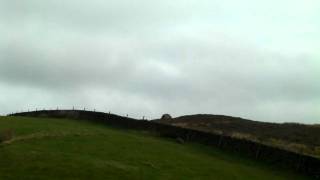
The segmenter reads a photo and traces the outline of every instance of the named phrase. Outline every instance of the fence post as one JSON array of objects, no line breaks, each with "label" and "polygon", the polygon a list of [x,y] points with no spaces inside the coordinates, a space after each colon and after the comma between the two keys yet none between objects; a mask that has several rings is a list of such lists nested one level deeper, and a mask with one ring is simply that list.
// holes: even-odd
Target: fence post
[{"label": "fence post", "polygon": [[255,159],[258,159],[259,158],[261,146],[259,145],[258,145],[255,155]]},{"label": "fence post", "polygon": [[221,133],[219,140],[218,147],[220,147],[222,143],[223,135]]}]

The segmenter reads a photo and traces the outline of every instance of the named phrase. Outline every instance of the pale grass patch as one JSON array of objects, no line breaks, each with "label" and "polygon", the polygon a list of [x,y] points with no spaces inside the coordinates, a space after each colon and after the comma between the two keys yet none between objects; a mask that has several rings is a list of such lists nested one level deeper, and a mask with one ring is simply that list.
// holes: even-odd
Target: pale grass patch
[{"label": "pale grass patch", "polygon": [[1,143],[5,144],[9,144],[20,141],[33,140],[38,139],[53,138],[57,138],[71,136],[84,136],[95,135],[95,133],[83,132],[37,132],[35,133],[29,134],[27,135],[19,136],[9,139],[6,140]]}]

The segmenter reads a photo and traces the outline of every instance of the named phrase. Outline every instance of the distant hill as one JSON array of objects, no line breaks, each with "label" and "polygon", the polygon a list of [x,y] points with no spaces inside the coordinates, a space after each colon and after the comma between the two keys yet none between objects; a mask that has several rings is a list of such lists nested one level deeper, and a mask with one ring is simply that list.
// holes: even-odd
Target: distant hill
[{"label": "distant hill", "polygon": [[169,124],[181,127],[195,129],[207,132],[226,135],[234,137],[247,139],[258,142],[274,146],[301,153],[303,153],[315,156],[320,157],[320,125],[307,125],[295,123],[271,123],[255,121],[241,118],[221,115],[198,114],[196,115],[190,115],[169,119],[165,119],[155,120],[161,123]]}]

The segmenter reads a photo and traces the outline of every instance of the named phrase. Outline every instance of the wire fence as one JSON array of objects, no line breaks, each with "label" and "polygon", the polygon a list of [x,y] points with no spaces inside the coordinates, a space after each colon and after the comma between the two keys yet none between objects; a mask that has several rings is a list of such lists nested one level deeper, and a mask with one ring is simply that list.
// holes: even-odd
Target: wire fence
[{"label": "wire fence", "polygon": [[[93,108],[79,107],[72,106],[70,109],[66,108],[59,108],[59,106],[54,107],[56,108],[28,108],[27,110],[23,110],[7,113],[9,114],[0,114],[0,116],[10,116],[16,114],[28,112],[48,111],[59,110],[69,110],[78,111],[99,112],[103,113],[112,114],[112,112],[109,110],[103,111],[99,111],[95,108]],[[113,113],[124,117],[135,119],[148,120],[147,116],[143,115],[144,116],[140,116],[141,118],[132,117],[127,113],[122,115],[117,113]],[[152,119],[151,117],[150,119]]]}]

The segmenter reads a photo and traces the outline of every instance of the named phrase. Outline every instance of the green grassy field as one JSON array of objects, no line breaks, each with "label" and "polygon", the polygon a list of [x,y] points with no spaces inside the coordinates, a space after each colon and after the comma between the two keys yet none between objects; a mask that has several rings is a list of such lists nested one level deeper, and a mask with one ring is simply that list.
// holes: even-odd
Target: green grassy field
[{"label": "green grassy field", "polygon": [[29,118],[19,117],[0,117],[0,133],[11,128],[14,132],[14,138],[0,145],[0,179],[114,179],[170,179],[174,180],[197,179],[274,179],[307,179],[291,172],[284,171],[253,161],[223,152],[203,145],[187,143],[185,144],[178,144],[173,140],[165,139],[153,136],[145,132],[140,132],[111,128],[106,126],[83,121],[79,121],[62,119]]}]

